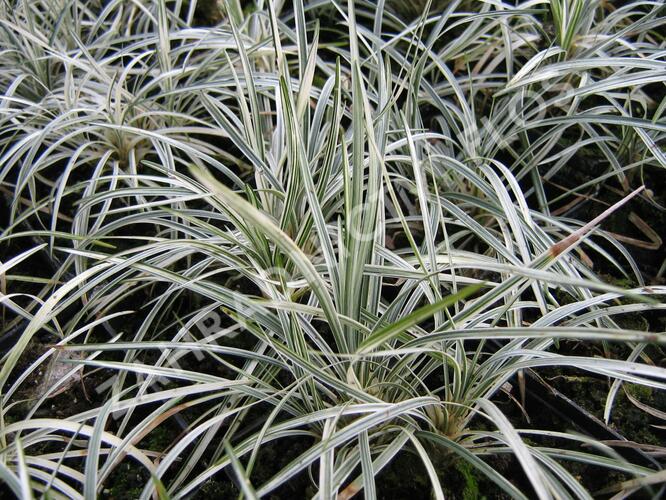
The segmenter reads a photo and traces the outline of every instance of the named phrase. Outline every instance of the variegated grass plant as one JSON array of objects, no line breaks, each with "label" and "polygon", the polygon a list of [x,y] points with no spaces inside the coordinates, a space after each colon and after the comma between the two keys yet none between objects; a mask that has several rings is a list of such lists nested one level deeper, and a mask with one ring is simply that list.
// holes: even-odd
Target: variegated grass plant
[{"label": "variegated grass plant", "polygon": [[[476,474],[516,498],[591,498],[591,494],[566,465],[572,461],[625,473],[624,493],[663,481],[663,473],[625,460],[608,446],[567,430],[534,430],[496,404],[503,392],[518,400],[519,374],[548,367],[580,369],[611,381],[604,412],[608,421],[623,382],[664,390],[666,370],[649,362],[645,347],[664,342],[663,333],[622,328],[623,314],[662,310],[665,287],[647,287],[629,250],[611,234],[562,214],[554,207],[589,188],[619,185],[625,194],[643,185],[644,174],[665,169],[663,102],[664,58],[662,2],[636,2],[615,8],[604,2],[561,0],[510,3],[450,1],[407,22],[369,1],[227,3],[223,23],[211,28],[195,27],[196,3],[164,0],[92,2],[5,1],[0,4],[0,183],[10,202],[3,243],[24,249],[0,266],[6,330],[20,329],[0,368],[0,477],[16,495],[95,498],[128,460],[143,469],[141,497],[186,497],[229,472],[243,498],[266,497],[299,475],[310,475],[315,498],[378,497],[377,477],[399,454],[412,453],[422,464],[436,499],[450,492],[441,459],[466,462]],[[576,162],[583,151],[595,151],[602,167],[590,181],[554,196],[547,183]],[[291,441],[309,443],[305,450],[263,482],[254,480],[264,447]],[[95,385],[89,410],[63,416],[50,415],[52,396],[68,389],[72,380]],[[619,346],[625,359],[568,354],[558,347],[567,340]],[[493,457],[513,455],[525,481],[515,483],[488,464]],[[602,281],[589,264],[594,260],[637,283],[627,290]],[[162,450],[147,449],[144,440],[175,422],[181,429]],[[56,265],[49,279],[26,274],[25,267],[41,254]],[[71,367],[33,394],[25,388],[58,363]],[[196,325],[215,315],[221,328],[204,336]],[[25,361],[31,345],[48,342],[42,354]],[[563,443],[559,448],[539,444],[542,436]],[[657,205],[652,189],[637,195]]]}]

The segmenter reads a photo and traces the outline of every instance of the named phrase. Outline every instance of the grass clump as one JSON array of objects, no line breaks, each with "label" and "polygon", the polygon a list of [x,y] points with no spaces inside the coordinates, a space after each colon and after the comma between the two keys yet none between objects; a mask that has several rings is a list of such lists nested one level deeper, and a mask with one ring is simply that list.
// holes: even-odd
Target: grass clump
[{"label": "grass clump", "polygon": [[[0,477],[16,495],[86,497],[121,494],[109,486],[123,470],[137,470],[126,493],[142,498],[224,494],[253,498],[391,496],[378,482],[408,456],[420,476],[403,478],[405,490],[443,499],[447,491],[462,498],[491,497],[492,489],[512,498],[589,498],[592,493],[570,462],[622,475],[609,489],[660,493],[660,463],[630,461],[609,445],[567,429],[531,428],[525,414],[524,373],[572,369],[608,382],[602,415],[609,422],[624,384],[664,391],[666,370],[651,354],[666,339],[652,321],[627,329],[623,316],[662,314],[665,288],[636,261],[627,245],[602,228],[605,218],[641,203],[661,212],[665,200],[646,179],[664,179],[663,35],[664,9],[660,2],[626,2],[621,6],[578,0],[539,2],[428,2],[416,15],[383,8],[386,2],[185,2],[164,0],[91,2],[5,1],[0,4],[0,184],[8,202],[0,242],[5,253],[0,266],[6,346],[0,371]],[[72,367],[25,408],[21,391],[58,355]],[[90,403],[85,410],[49,411],[53,397],[74,378]],[[582,182],[570,182],[583,159],[595,158],[595,171]],[[601,273],[638,284],[629,290],[600,279]],[[44,353],[23,361],[32,342],[44,344]],[[52,270],[46,278],[33,271],[39,265]],[[592,207],[583,219],[575,215],[585,204]]]}]

